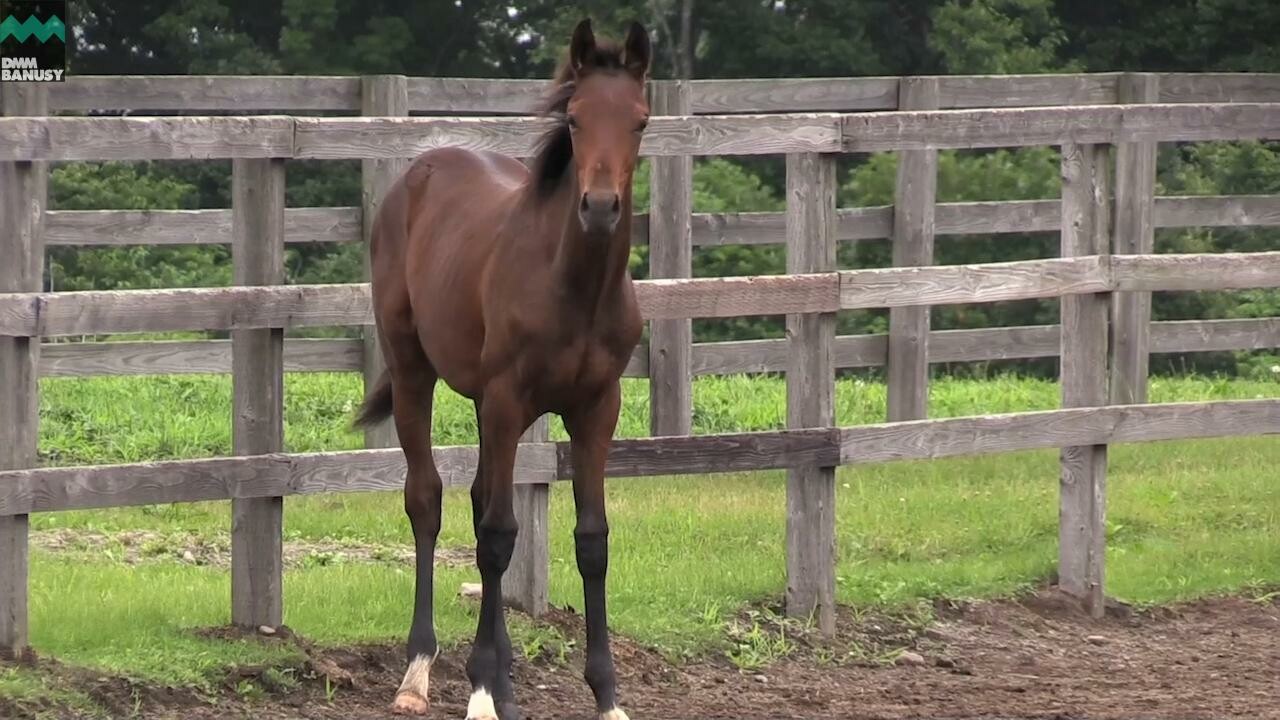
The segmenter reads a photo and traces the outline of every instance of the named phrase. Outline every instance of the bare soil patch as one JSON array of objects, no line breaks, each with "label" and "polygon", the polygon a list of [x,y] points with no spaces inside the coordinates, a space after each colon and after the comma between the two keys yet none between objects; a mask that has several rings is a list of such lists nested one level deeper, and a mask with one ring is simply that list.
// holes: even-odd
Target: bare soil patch
[{"label": "bare soil patch", "polygon": [[[740,718],[844,718],[897,720],[905,718],[1111,719],[1280,718],[1280,601],[1221,598],[1144,611],[1117,606],[1103,620],[1092,620],[1048,590],[1016,601],[937,604],[931,624],[902,617],[842,611],[837,638],[826,640],[784,624],[760,623],[761,614],[744,613],[732,637],[748,649],[756,643],[783,650],[772,662],[745,671],[722,654],[674,665],[652,650],[615,638],[621,701],[633,718]],[[295,671],[297,687],[273,689],[264,668],[241,668],[231,671],[219,696],[205,699],[187,691],[143,687],[39,659],[39,664],[91,695],[115,716],[154,718],[383,718],[404,667],[401,647],[380,646],[314,649],[284,629],[265,642],[296,642],[306,649],[311,661]],[[519,700],[528,718],[594,719],[590,694],[581,679],[582,651],[574,649],[563,664],[547,658],[518,659],[514,670]],[[443,652],[433,675],[430,718],[464,718],[469,689],[464,672],[466,646]],[[547,619],[582,646],[582,618],[559,609]],[[244,679],[264,688],[264,696],[248,700],[234,690]],[[31,717],[35,713],[0,700],[0,717]]]}]

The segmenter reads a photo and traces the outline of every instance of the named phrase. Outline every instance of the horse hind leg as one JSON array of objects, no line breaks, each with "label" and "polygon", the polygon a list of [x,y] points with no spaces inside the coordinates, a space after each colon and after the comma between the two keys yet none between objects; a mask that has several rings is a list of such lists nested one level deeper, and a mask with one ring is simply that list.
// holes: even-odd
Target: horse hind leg
[{"label": "horse hind leg", "polygon": [[413,531],[415,548],[415,588],[412,620],[407,643],[408,667],[392,706],[392,713],[407,715],[425,715],[429,707],[430,670],[439,650],[435,632],[433,606],[434,572],[434,554],[441,523],[442,481],[434,462],[431,447],[432,398],[437,375],[423,356],[417,366],[393,377],[393,414],[396,428],[406,460],[407,470],[404,494],[404,507]]}]

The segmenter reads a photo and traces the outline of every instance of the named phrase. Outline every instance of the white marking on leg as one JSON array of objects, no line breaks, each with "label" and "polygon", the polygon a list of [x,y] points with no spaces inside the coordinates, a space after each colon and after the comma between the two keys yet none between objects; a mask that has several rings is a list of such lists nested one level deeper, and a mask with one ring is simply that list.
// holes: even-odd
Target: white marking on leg
[{"label": "white marking on leg", "polygon": [[417,715],[425,715],[429,706],[429,696],[430,674],[431,667],[439,653],[438,649],[436,655],[429,658],[424,655],[417,655],[411,662],[399,688],[393,706],[393,710],[396,714]]},{"label": "white marking on leg", "polygon": [[469,700],[467,714],[467,720],[497,720],[498,716],[493,698],[484,687],[475,689]]},{"label": "white marking on leg", "polygon": [[600,716],[600,720],[629,720],[627,714],[619,708],[615,707],[614,708],[601,714]]}]

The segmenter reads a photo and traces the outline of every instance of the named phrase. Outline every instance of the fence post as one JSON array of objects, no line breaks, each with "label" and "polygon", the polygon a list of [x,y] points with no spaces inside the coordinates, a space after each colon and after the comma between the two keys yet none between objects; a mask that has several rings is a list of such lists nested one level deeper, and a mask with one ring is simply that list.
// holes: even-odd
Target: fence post
[{"label": "fence post", "polygon": [[[549,602],[549,580],[550,562],[549,539],[549,484],[531,484],[519,483],[514,488],[513,505],[519,529],[511,563],[503,578],[503,596],[506,603],[536,617],[546,612]],[[549,438],[547,416],[542,416],[521,437],[520,443],[546,442]]]},{"label": "fence post", "polygon": [[[1157,155],[1157,142],[1120,143],[1116,149],[1115,225],[1113,252],[1117,254],[1148,254],[1154,252],[1154,207]],[[1117,404],[1145,403],[1147,399],[1151,305],[1151,294],[1147,292],[1121,292],[1114,295],[1114,336],[1111,402]],[[1118,98],[1121,103],[1159,103],[1159,76],[1151,73],[1126,73],[1120,76]]]},{"label": "fence post", "polygon": [[[692,272],[691,211],[692,191],[692,156],[651,157],[651,197],[649,213],[649,276],[653,278],[689,278]],[[690,435],[692,427],[691,319],[651,320],[649,346],[650,420],[651,434],[655,436]],[[654,81],[651,85],[653,115],[690,115],[690,87],[688,82],[678,80]]]},{"label": "fence post", "polygon": [[[1104,611],[1105,515],[1106,493],[1107,445],[1066,447],[1061,450],[1059,556],[1059,588],[1082,601],[1090,614],[1100,618]],[[1065,295],[1061,299],[1061,367],[1062,407],[1067,408],[1106,405],[1108,398],[1108,333],[1109,293]],[[1061,148],[1062,198],[1061,256],[1065,257],[1108,254],[1110,219],[1107,146],[1065,143]]]},{"label": "fence post", "polygon": [[[937,150],[899,150],[894,207],[892,263],[895,267],[932,265],[934,261],[934,227],[937,175]],[[892,422],[921,419],[928,417],[928,389],[929,371],[928,348],[931,308],[927,306],[891,307],[886,364],[888,420]],[[932,110],[938,107],[938,83],[935,77],[902,77],[899,82],[899,110]]]},{"label": "fence post", "polygon": [[[407,166],[407,158],[362,160],[362,217],[364,248],[364,281],[370,280],[369,247],[374,219],[388,189]],[[362,98],[362,116],[409,117],[407,78],[402,75],[364,76],[361,80]],[[376,326],[368,325],[363,328],[363,371],[365,392],[370,391],[386,367],[378,339]],[[365,430],[365,448],[398,447],[398,442],[394,424],[389,418]]]},{"label": "fence post", "polygon": [[[47,165],[43,162],[2,162],[0,170],[0,292],[41,292],[44,262],[43,228],[47,197]],[[23,469],[38,465],[38,391],[39,337],[0,337],[0,446],[0,470]],[[28,645],[28,515],[0,517],[0,657],[19,657]],[[47,89],[42,84],[8,83],[0,86],[0,108],[5,116],[38,116],[47,114]]]},{"label": "fence post", "polygon": [[[282,533],[283,497],[234,499],[232,503],[232,623],[243,627],[276,626],[282,623]],[[233,269],[235,285],[274,285],[283,283],[285,180],[285,161],[278,159],[233,160]],[[232,330],[233,430],[233,454],[252,455],[280,452],[283,448],[283,328]]]},{"label": "fence post", "polygon": [[[835,633],[835,467],[803,467],[788,470],[787,481],[786,565],[787,569],[786,612],[791,617],[807,617],[816,612],[819,628],[825,635]],[[786,155],[786,216],[787,270],[789,274],[832,271],[836,269],[836,155],[807,153]],[[789,340],[787,370],[787,424],[789,428],[833,427],[834,423],[834,374],[833,347],[836,325],[835,312],[786,316],[786,327]]]}]

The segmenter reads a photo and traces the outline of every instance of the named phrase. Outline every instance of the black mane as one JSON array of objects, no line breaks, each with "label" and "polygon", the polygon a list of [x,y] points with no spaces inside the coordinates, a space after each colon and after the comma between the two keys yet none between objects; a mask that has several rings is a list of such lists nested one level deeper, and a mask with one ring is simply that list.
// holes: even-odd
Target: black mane
[{"label": "black mane", "polygon": [[[567,116],[567,107],[576,90],[572,72],[566,61],[557,71],[551,91],[538,108],[538,114],[554,118],[558,121],[537,143],[534,155],[530,163],[533,179],[533,187],[539,197],[546,197],[557,189],[573,157],[573,152]],[[619,72],[624,70],[623,62],[624,49],[619,45],[602,41],[595,45],[591,58],[592,72]]]}]

